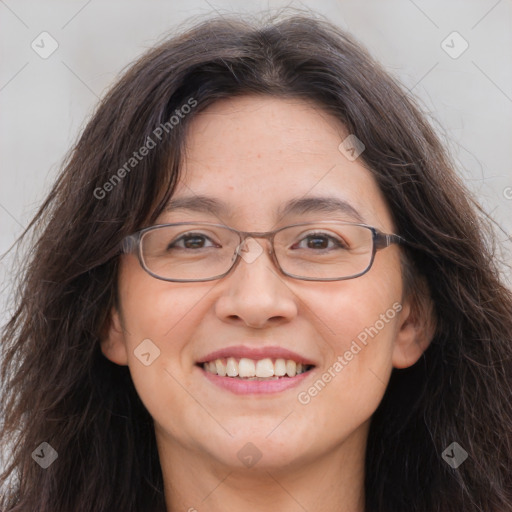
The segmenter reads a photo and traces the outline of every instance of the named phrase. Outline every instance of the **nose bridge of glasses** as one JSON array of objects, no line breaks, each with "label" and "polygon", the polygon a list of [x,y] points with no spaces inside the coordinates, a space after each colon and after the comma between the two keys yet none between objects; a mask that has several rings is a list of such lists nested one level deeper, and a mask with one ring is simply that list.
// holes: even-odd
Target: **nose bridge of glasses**
[{"label": "nose bridge of glasses", "polygon": [[259,255],[268,250],[269,255],[272,254],[272,246],[271,239],[273,238],[274,232],[239,232],[240,241],[237,245],[235,252],[235,256],[239,255],[248,261],[250,260],[254,261]]}]

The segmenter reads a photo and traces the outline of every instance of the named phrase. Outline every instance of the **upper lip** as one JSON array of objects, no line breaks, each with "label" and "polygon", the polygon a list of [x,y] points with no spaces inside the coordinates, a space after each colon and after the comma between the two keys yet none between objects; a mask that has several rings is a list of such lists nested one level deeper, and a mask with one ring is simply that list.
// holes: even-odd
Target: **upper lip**
[{"label": "upper lip", "polygon": [[307,365],[316,365],[313,361],[293,351],[277,346],[255,347],[249,347],[241,345],[236,346],[226,347],[212,352],[199,359],[197,363],[202,363],[230,357],[237,358],[246,358],[256,360],[267,358],[276,359],[280,358],[293,361]]}]

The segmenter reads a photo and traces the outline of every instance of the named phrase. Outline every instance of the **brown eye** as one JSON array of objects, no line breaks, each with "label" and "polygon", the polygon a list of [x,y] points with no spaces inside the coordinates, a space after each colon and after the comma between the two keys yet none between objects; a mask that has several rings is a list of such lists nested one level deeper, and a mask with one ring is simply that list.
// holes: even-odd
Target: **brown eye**
[{"label": "brown eye", "polygon": [[[346,244],[341,240],[332,236],[328,235],[324,233],[311,233],[305,237],[297,244],[293,248],[309,249],[318,250],[327,250],[335,248],[348,248]],[[306,246],[299,246],[304,241],[306,241]],[[334,245],[329,246],[330,242]]]},{"label": "brown eye", "polygon": [[[208,248],[205,245],[206,241],[210,241],[214,245],[208,246],[210,247],[214,246],[219,247],[218,245],[213,243],[210,238],[205,235],[197,233],[190,233],[181,236],[177,239],[169,244],[167,248],[168,250],[173,248],[184,249],[197,249]],[[178,246],[182,242],[184,243]]]}]

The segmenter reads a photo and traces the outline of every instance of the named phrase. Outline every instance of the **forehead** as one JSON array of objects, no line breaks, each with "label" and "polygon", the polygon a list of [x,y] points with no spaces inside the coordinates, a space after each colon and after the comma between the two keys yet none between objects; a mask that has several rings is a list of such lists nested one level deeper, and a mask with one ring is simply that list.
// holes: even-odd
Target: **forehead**
[{"label": "forehead", "polygon": [[378,224],[382,227],[389,227],[391,220],[382,195],[371,173],[360,160],[349,161],[339,149],[339,145],[349,135],[342,123],[314,103],[302,100],[260,96],[245,96],[217,102],[191,120],[188,132],[180,180],[169,206],[171,211],[195,211],[207,214],[208,210],[218,217],[245,220],[263,224],[284,216],[297,217],[313,214],[330,215],[338,213],[355,221]]}]

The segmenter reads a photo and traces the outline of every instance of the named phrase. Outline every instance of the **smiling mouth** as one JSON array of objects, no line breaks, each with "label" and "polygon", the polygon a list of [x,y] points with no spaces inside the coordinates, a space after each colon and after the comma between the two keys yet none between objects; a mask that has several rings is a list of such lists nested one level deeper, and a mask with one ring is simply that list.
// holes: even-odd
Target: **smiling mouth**
[{"label": "smiling mouth", "polygon": [[290,359],[278,358],[265,358],[257,360],[246,358],[239,358],[229,357],[227,358],[221,358],[206,362],[198,363],[198,366],[208,373],[219,376],[242,380],[263,381],[291,378],[309,371],[315,366],[307,365]]}]

